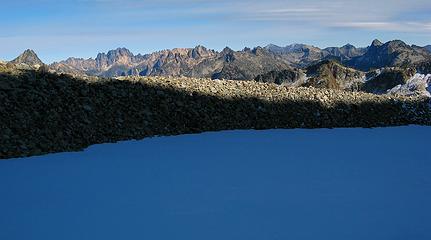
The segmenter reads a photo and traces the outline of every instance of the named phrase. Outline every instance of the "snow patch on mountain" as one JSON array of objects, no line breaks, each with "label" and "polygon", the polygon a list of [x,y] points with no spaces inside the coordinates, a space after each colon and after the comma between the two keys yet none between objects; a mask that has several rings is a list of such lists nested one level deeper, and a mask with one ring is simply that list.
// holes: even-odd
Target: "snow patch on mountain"
[{"label": "snow patch on mountain", "polygon": [[430,97],[431,99],[431,74],[416,74],[411,78],[406,82],[406,83],[402,85],[398,85],[388,91],[388,94],[400,95],[411,96],[423,96]]}]

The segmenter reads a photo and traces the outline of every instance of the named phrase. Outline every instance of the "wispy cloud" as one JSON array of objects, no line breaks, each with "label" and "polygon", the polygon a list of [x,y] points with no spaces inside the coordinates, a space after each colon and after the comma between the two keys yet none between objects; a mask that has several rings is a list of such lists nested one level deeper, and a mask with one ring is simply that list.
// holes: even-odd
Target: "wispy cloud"
[{"label": "wispy cloud", "polygon": [[265,10],[261,11],[261,13],[280,14],[301,13],[318,13],[323,11],[322,9],[316,8],[284,8],[282,9],[273,9]]},{"label": "wispy cloud", "polygon": [[423,22],[414,22],[410,21],[408,22],[342,22],[334,23],[334,27],[346,28],[367,29],[373,30],[390,31],[395,31],[402,32],[400,31],[409,32],[426,32],[431,31],[431,23]]},{"label": "wispy cloud", "polygon": [[364,0],[360,2],[351,0],[337,1],[312,1],[294,2],[295,7],[285,7],[277,1],[271,6],[258,4],[249,6],[236,17],[241,20],[258,21],[281,21],[287,24],[292,23],[297,24],[300,22],[308,27],[323,28],[333,28],[375,30],[403,32],[430,32],[431,14],[427,17],[422,15],[421,21],[418,21],[416,12],[423,11],[426,6],[425,1],[420,0],[408,3],[399,0],[387,1],[386,0],[380,1]]}]

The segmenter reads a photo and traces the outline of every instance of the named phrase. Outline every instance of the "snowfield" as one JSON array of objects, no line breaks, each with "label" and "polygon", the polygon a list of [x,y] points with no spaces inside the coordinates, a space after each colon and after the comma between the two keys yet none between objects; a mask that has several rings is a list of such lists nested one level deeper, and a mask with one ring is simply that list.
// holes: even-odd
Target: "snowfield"
[{"label": "snowfield", "polygon": [[431,160],[430,141],[431,127],[408,126],[406,127],[366,129],[342,129],[239,131],[228,131],[170,137],[162,137],[93,146],[83,152],[58,154],[14,160],[0,161],[0,239],[24,239],[26,235],[36,239],[86,240],[91,239],[138,239],[239,240],[285,239],[308,240],[324,239],[341,240],[379,240],[402,239],[431,240]]}]

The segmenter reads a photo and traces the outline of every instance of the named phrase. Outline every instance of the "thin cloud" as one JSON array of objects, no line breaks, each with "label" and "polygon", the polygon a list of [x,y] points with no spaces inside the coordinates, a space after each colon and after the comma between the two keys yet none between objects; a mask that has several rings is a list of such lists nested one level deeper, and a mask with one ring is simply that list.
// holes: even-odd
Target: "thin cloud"
[{"label": "thin cloud", "polygon": [[264,10],[260,12],[262,13],[314,13],[321,12],[324,10],[317,8],[286,8],[284,9],[274,9]]},{"label": "thin cloud", "polygon": [[332,24],[335,27],[344,28],[363,29],[372,30],[391,31],[395,31],[402,32],[400,31],[415,32],[426,32],[431,30],[431,23],[417,22],[340,22]]}]

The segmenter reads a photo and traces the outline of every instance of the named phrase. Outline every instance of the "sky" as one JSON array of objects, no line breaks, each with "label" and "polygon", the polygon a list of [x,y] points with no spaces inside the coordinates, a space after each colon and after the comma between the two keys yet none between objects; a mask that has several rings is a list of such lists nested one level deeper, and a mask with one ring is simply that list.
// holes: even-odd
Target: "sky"
[{"label": "sky", "polygon": [[0,240],[97,240],[139,239],[162,240],[176,239],[199,240],[264,240],[314,240],[318,239],[349,240],[431,240],[431,153],[429,146],[430,127],[409,126],[396,128],[354,129],[337,129],[241,131],[229,131],[154,138],[93,146],[82,152],[53,154],[35,157],[0,161]]},{"label": "sky", "polygon": [[2,1],[0,19],[0,59],[11,60],[28,48],[34,49],[42,60],[47,63],[65,59],[70,56],[87,58],[96,56],[98,52],[103,52],[120,47],[127,47],[134,53],[145,53],[178,47],[191,47],[202,45],[219,51],[227,46],[237,50],[247,47],[264,46],[271,43],[283,46],[294,43],[305,43],[320,47],[339,46],[349,43],[358,46],[368,46],[374,38],[387,41],[400,38],[410,44],[425,45],[431,44],[431,5],[428,0],[363,0],[359,1],[353,0],[234,0],[161,0],[157,1],[137,0],[28,0],[24,1]]}]

